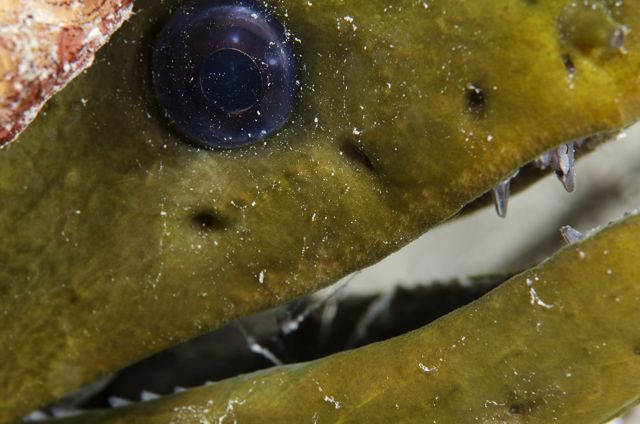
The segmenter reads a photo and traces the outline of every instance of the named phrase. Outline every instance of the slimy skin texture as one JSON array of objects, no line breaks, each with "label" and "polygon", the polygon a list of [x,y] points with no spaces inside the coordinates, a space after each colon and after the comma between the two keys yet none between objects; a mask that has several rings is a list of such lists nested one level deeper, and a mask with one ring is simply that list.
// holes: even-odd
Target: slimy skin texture
[{"label": "slimy skin texture", "polygon": [[479,300],[458,310],[423,328],[396,338],[308,363],[281,367],[234,378],[162,399],[62,422],[66,424],[92,422],[101,424],[239,422],[391,423],[565,423],[601,424],[640,400],[640,267],[640,216],[634,216],[616,224],[584,242],[568,246],[545,263],[513,278]]},{"label": "slimy skin texture", "polygon": [[[640,1],[600,2],[602,34],[627,26],[623,50],[605,45],[585,50],[577,29],[568,37],[559,28],[559,16],[566,16],[567,1],[495,0],[489,3],[452,0],[432,3],[367,1],[267,2],[266,6],[290,32],[300,68],[300,93],[291,121],[262,144],[235,150],[198,150],[169,126],[153,96],[150,75],[151,46],[177,1],[136,1],[134,16],[98,55],[95,65],[52,99],[41,116],[12,144],[0,151],[0,271],[0,422],[11,421],[106,373],[251,312],[279,304],[330,283],[356,269],[370,265],[449,217],[522,165],[559,143],[630,125],[640,116]],[[570,57],[575,72],[569,72],[566,57]]]}]

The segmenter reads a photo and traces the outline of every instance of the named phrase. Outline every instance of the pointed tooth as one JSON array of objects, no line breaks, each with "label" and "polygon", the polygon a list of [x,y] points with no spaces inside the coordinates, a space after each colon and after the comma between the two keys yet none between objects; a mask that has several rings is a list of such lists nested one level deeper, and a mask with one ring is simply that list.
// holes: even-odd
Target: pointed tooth
[{"label": "pointed tooth", "polygon": [[107,399],[109,403],[112,408],[119,408],[133,403],[132,401],[116,396],[111,396]]},{"label": "pointed tooth", "polygon": [[161,397],[159,394],[145,390],[142,390],[140,394],[140,400],[144,402],[157,399]]},{"label": "pointed tooth", "polygon": [[508,199],[510,190],[510,179],[501,182],[494,187],[492,191],[492,195],[496,212],[499,217],[504,218],[506,217],[508,203]]},{"label": "pointed tooth", "polygon": [[492,191],[492,196],[496,212],[499,217],[505,218],[507,213],[507,209],[510,191],[510,181],[518,174],[519,170],[495,186]]},{"label": "pointed tooth", "polygon": [[584,239],[584,235],[572,227],[567,225],[560,228],[560,232],[563,238],[567,244],[571,244],[580,241]]},{"label": "pointed tooth", "polygon": [[175,386],[174,389],[174,393],[181,393],[186,391],[187,389],[185,387],[179,386]]},{"label": "pointed tooth", "polygon": [[567,192],[573,192],[575,188],[575,174],[574,151],[574,143],[569,143],[558,147],[553,151],[550,164],[554,170],[559,180],[561,181]]},{"label": "pointed tooth", "polygon": [[23,421],[28,422],[34,422],[47,420],[51,418],[49,415],[44,412],[40,410],[35,410],[28,415],[23,418]]}]

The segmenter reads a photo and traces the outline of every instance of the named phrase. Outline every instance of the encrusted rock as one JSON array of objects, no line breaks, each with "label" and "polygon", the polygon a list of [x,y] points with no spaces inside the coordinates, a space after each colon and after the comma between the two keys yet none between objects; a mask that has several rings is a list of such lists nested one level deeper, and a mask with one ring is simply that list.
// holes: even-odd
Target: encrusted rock
[{"label": "encrusted rock", "polygon": [[34,118],[47,100],[92,63],[96,51],[131,14],[132,0],[4,0],[0,8],[0,147],[13,140]]}]

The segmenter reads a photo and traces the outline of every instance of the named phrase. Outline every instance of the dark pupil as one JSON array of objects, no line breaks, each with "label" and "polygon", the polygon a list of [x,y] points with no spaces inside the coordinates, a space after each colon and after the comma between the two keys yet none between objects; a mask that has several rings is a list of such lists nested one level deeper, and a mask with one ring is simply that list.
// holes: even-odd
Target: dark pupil
[{"label": "dark pupil", "polygon": [[262,80],[259,68],[251,58],[241,51],[234,49],[222,49],[211,54],[202,64],[199,70],[200,86],[203,94],[209,101],[215,104],[226,113],[237,113],[251,108],[260,98],[262,91]]},{"label": "dark pupil", "polygon": [[284,126],[291,116],[297,93],[297,69],[295,55],[288,41],[288,34],[279,22],[251,0],[186,0],[183,6],[174,13],[158,36],[154,47],[152,64],[154,92],[172,125],[193,141],[203,146],[218,148],[233,148],[261,142]]}]

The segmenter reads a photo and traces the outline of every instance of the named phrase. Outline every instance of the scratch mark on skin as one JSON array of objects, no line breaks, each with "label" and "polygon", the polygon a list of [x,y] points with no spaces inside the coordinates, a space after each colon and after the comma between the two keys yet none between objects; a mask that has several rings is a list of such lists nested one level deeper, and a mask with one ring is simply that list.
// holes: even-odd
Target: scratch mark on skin
[{"label": "scratch mark on skin", "polygon": [[[160,216],[163,218],[162,223],[163,227],[162,234],[159,241],[159,256],[163,258],[164,248],[164,239],[171,234],[168,230],[167,219],[167,213],[165,210],[165,200],[164,197],[160,205]],[[155,288],[159,282],[162,276],[164,269],[164,261],[160,261],[159,269],[154,281],[151,285]]]}]

